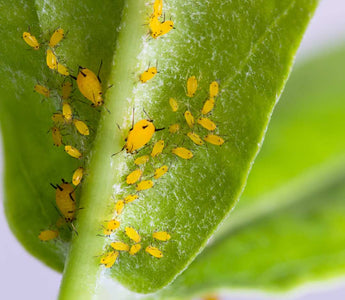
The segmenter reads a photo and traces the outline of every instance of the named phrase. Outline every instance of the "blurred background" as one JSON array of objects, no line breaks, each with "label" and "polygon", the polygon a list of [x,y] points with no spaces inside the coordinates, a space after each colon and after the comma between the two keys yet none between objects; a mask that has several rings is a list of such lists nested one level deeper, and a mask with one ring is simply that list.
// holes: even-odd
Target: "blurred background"
[{"label": "blurred background", "polygon": [[[53,271],[31,256],[27,253],[12,235],[6,222],[2,205],[1,204],[0,229],[1,234],[0,251],[0,278],[2,299],[44,299],[56,299],[61,279],[61,275]],[[345,0],[323,0],[320,4],[303,40],[296,59],[296,66],[313,58],[321,53],[328,52],[340,45],[345,45]],[[345,278],[341,279],[335,279],[320,283],[307,285],[292,291],[283,296],[271,295],[259,292],[235,291],[237,292],[223,292],[220,299],[245,300],[261,300],[277,298],[291,300],[315,300],[328,299],[339,300],[345,298]],[[3,197],[2,171],[3,169],[1,138],[0,141],[0,196],[2,201]]]}]

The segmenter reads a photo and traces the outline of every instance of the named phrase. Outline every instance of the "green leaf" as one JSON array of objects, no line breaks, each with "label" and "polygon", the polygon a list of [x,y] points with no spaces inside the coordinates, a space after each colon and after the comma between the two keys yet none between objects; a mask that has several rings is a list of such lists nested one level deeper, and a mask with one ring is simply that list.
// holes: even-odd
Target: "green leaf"
[{"label": "green leaf", "polygon": [[343,82],[345,66],[344,47],[321,57],[317,57],[300,66],[294,71],[273,117],[262,149],[248,180],[248,184],[239,205],[220,232],[215,240],[169,288],[162,292],[162,298],[167,299],[169,295],[183,298],[188,295],[221,288],[249,288],[279,291],[313,280],[318,280],[344,274],[345,244],[343,233],[345,205],[344,198],[345,141],[340,138],[345,127],[344,115],[345,111],[345,88]]},{"label": "green leaf", "polygon": [[[249,3],[216,1],[195,4],[178,0],[164,1],[164,12],[174,20],[176,29],[156,40],[146,37],[148,17],[152,12],[152,6],[136,0],[122,2],[107,2],[100,5],[90,1],[47,2],[39,1],[27,6],[15,1],[7,11],[9,22],[2,32],[2,40],[10,41],[0,50],[5,66],[0,72],[3,83],[1,99],[1,122],[4,133],[6,165],[6,211],[11,228],[28,250],[54,268],[61,270],[69,247],[61,290],[61,298],[85,299],[90,298],[104,272],[98,256],[105,252],[113,239],[130,242],[123,232],[126,226],[132,226],[140,232],[143,248],[151,244],[162,250],[164,257],[158,260],[141,250],[135,257],[122,252],[113,268],[106,272],[130,289],[144,293],[156,291],[171,282],[195,257],[236,202],[245,182],[250,167],[259,148],[273,108],[285,83],[299,42],[316,4],[317,0],[253,1]],[[105,102],[108,110],[97,110],[76,100],[86,101],[78,91],[74,92],[72,105],[79,118],[89,121],[94,131],[89,139],[82,139],[73,131],[66,138],[67,142],[78,146],[84,152],[87,175],[78,191],[80,208],[75,224],[78,235],[74,233],[69,245],[69,230],[55,243],[40,243],[37,238],[39,230],[55,223],[58,215],[54,208],[54,191],[49,186],[49,182],[58,183],[61,177],[69,180],[73,171],[80,163],[67,156],[62,149],[53,149],[46,132],[51,125],[49,116],[61,106],[59,99],[51,99],[41,104],[38,96],[31,93],[36,77],[40,80],[47,78],[49,86],[59,91],[63,79],[46,68],[44,49],[28,51],[20,36],[29,24],[35,36],[48,39],[52,30],[59,26],[70,32],[57,50],[59,57],[76,73],[79,64],[96,71],[101,59],[105,67],[101,73],[104,90],[108,83],[115,85],[106,91]],[[132,107],[135,107],[135,121],[146,118],[143,108],[154,121],[157,129],[179,122],[182,128],[181,133],[174,136],[166,130],[157,132],[149,146],[140,151],[140,155],[150,153],[152,143],[163,138],[167,146],[164,153],[145,168],[144,178],[152,178],[154,168],[167,164],[170,170],[162,179],[155,181],[155,187],[139,194],[139,200],[128,205],[120,216],[121,228],[111,239],[100,236],[104,221],[113,218],[114,201],[136,190],[124,184],[126,176],[134,169],[133,158],[139,156],[122,153],[110,156],[121,149],[130,126]],[[188,108],[197,117],[207,96],[210,83],[217,79],[220,83],[221,91],[211,117],[218,125],[216,132],[227,140],[222,147],[212,145],[197,147],[184,136],[189,130],[182,115]],[[138,76],[149,64],[157,61],[160,74],[145,84],[139,83]],[[186,97],[186,77],[196,75],[200,84],[194,99]],[[178,144],[193,150],[193,160],[183,160],[173,156],[170,152]],[[168,231],[173,236],[169,242],[152,241],[152,233],[158,230]],[[175,97],[180,104],[179,112],[173,113],[168,104],[169,97]],[[196,125],[195,131],[203,137],[208,132]]]}]

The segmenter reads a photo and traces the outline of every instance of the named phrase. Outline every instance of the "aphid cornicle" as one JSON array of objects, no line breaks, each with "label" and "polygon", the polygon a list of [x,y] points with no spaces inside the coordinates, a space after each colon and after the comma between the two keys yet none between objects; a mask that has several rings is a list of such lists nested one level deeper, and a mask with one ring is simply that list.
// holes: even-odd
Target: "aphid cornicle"
[{"label": "aphid cornicle", "polygon": [[74,220],[76,208],[75,197],[75,193],[74,189],[72,185],[62,180],[62,182],[59,186],[58,183],[55,187],[52,183],[51,185],[55,190],[56,188],[56,194],[55,196],[56,200],[56,204],[61,213],[67,222],[71,222]]},{"label": "aphid cornicle", "polygon": [[152,234],[153,238],[158,240],[161,241],[166,241],[170,240],[171,236],[168,232],[162,231],[160,232],[155,232]]},{"label": "aphid cornicle", "polygon": [[143,170],[137,169],[135,170],[129,174],[126,178],[126,183],[129,184],[133,184],[137,182],[141,177],[143,172],[141,171]]},{"label": "aphid cornicle", "polygon": [[26,43],[31,47],[36,50],[38,50],[40,47],[40,45],[37,40],[35,36],[31,35],[32,34],[28,32],[24,32],[23,34],[23,38]]},{"label": "aphid cornicle", "polygon": [[213,81],[210,85],[209,88],[209,92],[210,98],[214,98],[214,97],[218,96],[219,90],[219,85],[217,81]]},{"label": "aphid cornicle", "polygon": [[42,231],[41,231],[38,237],[41,241],[49,241],[54,239],[58,237],[59,233],[57,230],[44,230]]},{"label": "aphid cornicle", "polygon": [[72,177],[72,181],[73,185],[77,186],[78,185],[79,185],[83,177],[84,173],[84,168],[82,167],[77,168],[74,172]]},{"label": "aphid cornicle", "polygon": [[201,113],[204,115],[205,115],[212,111],[214,107],[215,103],[215,102],[214,98],[210,98],[206,100],[203,106]]},{"label": "aphid cornicle", "polygon": [[107,268],[111,268],[114,264],[116,262],[118,255],[119,257],[119,252],[117,251],[111,251],[107,253],[106,253],[101,259],[100,263],[104,265]]},{"label": "aphid cornicle", "polygon": [[139,243],[141,240],[141,238],[139,234],[134,228],[130,227],[126,227],[125,230],[126,235],[132,240],[136,243]]},{"label": "aphid cornicle", "polygon": [[179,106],[177,101],[173,98],[170,98],[169,101],[169,103],[173,112],[176,112],[177,111]]},{"label": "aphid cornicle", "polygon": [[180,128],[179,124],[172,124],[171,126],[170,124],[169,131],[171,133],[176,133],[178,132]]},{"label": "aphid cornicle", "polygon": [[34,86],[34,90],[38,93],[42,95],[47,98],[51,97],[50,96],[50,90],[47,88],[41,85],[38,84]]},{"label": "aphid cornicle", "polygon": [[191,112],[187,110],[184,115],[185,117],[185,119],[187,123],[190,128],[194,128],[193,127],[195,123],[195,120]]},{"label": "aphid cornicle", "polygon": [[61,28],[57,29],[56,29],[52,35],[49,42],[49,47],[53,48],[54,47],[64,38],[64,30]]},{"label": "aphid cornicle", "polygon": [[149,161],[149,157],[148,155],[145,155],[141,156],[135,159],[134,164],[138,165],[142,165],[148,162]]},{"label": "aphid cornicle", "polygon": [[48,49],[46,53],[46,60],[47,66],[51,69],[56,70],[57,68],[57,59],[55,55],[51,49]]},{"label": "aphid cornicle", "polygon": [[168,166],[165,165],[161,167],[156,169],[154,175],[154,179],[158,179],[163,176],[163,175],[167,173],[168,169]]},{"label": "aphid cornicle", "polygon": [[216,129],[216,124],[208,118],[207,118],[203,117],[205,118],[200,118],[197,120],[198,124],[205,128],[206,129],[210,131],[212,131]]},{"label": "aphid cornicle", "polygon": [[190,97],[194,97],[195,93],[197,89],[197,84],[198,86],[197,80],[195,76],[192,76],[187,79],[187,96]]},{"label": "aphid cornicle", "polygon": [[194,143],[197,145],[203,145],[204,143],[200,136],[197,134],[193,132],[188,132],[187,135],[193,142]]},{"label": "aphid cornicle", "polygon": [[95,107],[103,105],[104,101],[103,100],[103,95],[101,83],[98,77],[90,70],[86,68],[80,67],[79,66],[79,71],[76,81],[77,79],[77,84],[80,91],[83,95],[86,98],[92,102]]},{"label": "aphid cornicle", "polygon": [[147,246],[145,250],[148,253],[153,256],[157,258],[161,258],[163,257],[163,253],[157,248],[152,246]]},{"label": "aphid cornicle", "polygon": [[137,184],[136,189],[137,191],[141,191],[149,189],[153,187],[154,183],[152,180],[144,180],[146,181],[142,181]]},{"label": "aphid cornicle", "polygon": [[54,145],[58,147],[62,145],[62,136],[60,131],[58,127],[53,127],[51,128],[53,141]]},{"label": "aphid cornicle", "polygon": [[77,149],[74,147],[70,145],[66,145],[65,148],[66,153],[75,158],[80,159],[82,157],[82,153]]},{"label": "aphid cornicle", "polygon": [[129,245],[119,241],[118,242],[114,242],[110,244],[113,249],[119,251],[129,251]]},{"label": "aphid cornicle", "polygon": [[193,157],[193,153],[189,150],[183,147],[177,147],[173,149],[172,148],[172,153],[180,157],[180,158],[187,159],[191,159]]},{"label": "aphid cornicle", "polygon": [[151,157],[155,157],[162,153],[162,152],[164,148],[164,140],[160,140],[156,142],[153,148],[151,153]]},{"label": "aphid cornicle", "polygon": [[82,121],[80,120],[74,119],[73,122],[75,126],[75,127],[80,134],[87,136],[89,135],[89,129],[87,125]]},{"label": "aphid cornicle", "polygon": [[132,245],[129,251],[130,256],[131,255],[135,255],[138,251],[139,252],[141,248],[141,245],[139,244],[135,244],[133,245]]},{"label": "aphid cornicle", "polygon": [[224,143],[224,139],[219,136],[212,134],[208,134],[208,135],[204,137],[204,139],[205,141],[214,145],[220,146]]},{"label": "aphid cornicle", "polygon": [[149,68],[141,74],[139,78],[142,83],[146,83],[146,82],[154,77],[157,73],[157,68],[155,67],[151,67]]}]

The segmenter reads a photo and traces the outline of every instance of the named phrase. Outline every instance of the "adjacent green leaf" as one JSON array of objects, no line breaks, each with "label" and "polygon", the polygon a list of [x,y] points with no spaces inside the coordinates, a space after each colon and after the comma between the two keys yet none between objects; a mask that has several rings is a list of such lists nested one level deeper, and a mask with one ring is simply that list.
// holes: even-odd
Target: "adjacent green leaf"
[{"label": "adjacent green leaf", "polygon": [[[87,176],[80,192],[80,207],[75,224],[78,234],[73,236],[62,283],[61,298],[87,299],[93,294],[103,271],[96,256],[104,253],[112,240],[130,241],[123,233],[125,226],[132,226],[140,232],[143,248],[151,244],[160,248],[165,256],[161,259],[153,258],[143,250],[133,257],[124,252],[109,273],[128,288],[143,293],[152,292],[166,285],[190,263],[237,200],[262,139],[273,108],[288,75],[293,57],[307,23],[316,5],[317,0],[253,1],[249,3],[216,1],[195,4],[177,0],[164,2],[164,12],[174,20],[176,29],[158,40],[146,38],[148,17],[152,12],[152,6],[136,0],[127,0],[122,11],[122,2],[109,2],[102,4],[87,2],[37,2],[25,7],[19,1],[12,4],[9,23],[1,39],[14,42],[3,46],[1,61],[7,62],[0,72],[4,85],[1,103],[1,120],[4,131],[6,163],[6,208],[9,221],[17,236],[32,253],[57,269],[61,269],[68,244],[68,236],[54,244],[40,244],[37,239],[39,228],[48,226],[58,218],[54,206],[54,191],[49,188],[49,182],[55,183],[62,177],[69,178],[77,164],[60,149],[52,150],[51,141],[45,134],[50,125],[50,114],[62,105],[56,100],[40,104],[38,96],[30,94],[36,78],[48,78],[57,90],[63,81],[46,69],[44,50],[27,51],[20,36],[29,22],[38,37],[41,25],[43,36],[50,37],[48,33],[60,25],[70,32],[57,52],[75,72],[79,64],[95,70],[102,59],[105,67],[101,74],[106,88],[107,83],[115,85],[106,92],[106,105],[110,113],[103,109],[100,114],[86,105],[73,102],[75,110],[82,119],[90,120],[94,133],[88,141],[78,143],[86,157]],[[179,121],[182,127],[181,133],[173,137],[167,130],[157,132],[152,142],[162,138],[167,146],[162,159],[154,159],[154,168],[167,163],[170,169],[165,178],[155,182],[154,188],[140,195],[140,200],[128,205],[121,215],[121,229],[112,239],[101,237],[103,221],[111,219],[115,199],[119,199],[135,189],[124,184],[125,178],[134,168],[132,155],[119,154],[112,158],[112,154],[120,150],[131,121],[132,107],[136,108],[135,119],[147,118],[141,109],[147,111],[158,129]],[[197,117],[207,96],[209,84],[216,79],[220,82],[221,92],[211,118],[218,124],[217,133],[227,138],[223,146],[197,147],[184,137],[188,130],[182,115],[187,108]],[[139,74],[153,61],[158,61],[160,73],[150,82],[142,85],[138,80]],[[196,75],[199,80],[199,89],[192,100],[185,96],[186,77]],[[177,144],[193,150],[193,160],[183,161],[169,154]],[[157,229],[171,232],[172,239],[165,243],[153,241],[151,235]],[[179,113],[172,113],[167,102],[171,96],[180,102]],[[148,179],[153,175],[153,166],[148,166],[144,175]],[[196,132],[205,137],[207,131],[196,126]],[[73,134],[65,139],[77,144],[77,137]],[[150,153],[152,147],[147,147],[139,153]],[[81,99],[77,90],[73,97]],[[8,79],[7,69],[13,71]]]},{"label": "adjacent green leaf", "polygon": [[[218,239],[202,253],[182,275],[167,289],[162,292],[162,298],[181,297],[207,290],[214,290],[218,288],[250,288],[280,291],[308,281],[344,274],[345,242],[343,236],[345,206],[344,197],[345,142],[340,138],[345,127],[344,115],[345,111],[345,88],[343,82],[345,66],[344,46],[338,50],[312,60],[298,67],[293,73],[275,113],[262,150],[249,177],[247,186],[238,208],[231,216],[218,235]],[[272,185],[275,181],[275,191],[265,194]]]}]

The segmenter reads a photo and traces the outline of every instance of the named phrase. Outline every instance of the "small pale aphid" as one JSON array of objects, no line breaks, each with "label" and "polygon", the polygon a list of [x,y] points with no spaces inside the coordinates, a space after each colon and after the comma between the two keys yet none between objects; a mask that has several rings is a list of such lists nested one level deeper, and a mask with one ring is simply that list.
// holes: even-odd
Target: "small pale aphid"
[{"label": "small pale aphid", "polygon": [[187,79],[187,96],[190,97],[194,97],[195,93],[196,93],[197,87],[198,85],[197,80],[195,76],[192,76]]},{"label": "small pale aphid", "polygon": [[115,210],[117,214],[117,215],[121,214],[124,208],[124,204],[125,204],[124,200],[119,200],[115,205]]},{"label": "small pale aphid", "polygon": [[185,118],[185,119],[187,123],[190,128],[194,128],[193,127],[195,123],[195,120],[191,112],[187,110],[184,114]]},{"label": "small pale aphid", "polygon": [[214,145],[216,145],[220,146],[224,143],[224,139],[219,136],[212,134],[208,134],[204,139],[205,141]]},{"label": "small pale aphid", "polygon": [[77,84],[80,91],[83,95],[83,96],[89,100],[93,103],[93,106],[99,106],[103,105],[104,101],[103,100],[103,95],[101,83],[98,77],[90,70],[86,68],[80,67],[79,68],[79,72],[77,78]]},{"label": "small pale aphid", "polygon": [[200,125],[206,129],[210,131],[212,131],[216,129],[216,124],[208,118],[202,117],[204,118],[199,118],[197,121],[199,125]]},{"label": "small pale aphid", "polygon": [[65,102],[63,102],[62,111],[63,116],[66,123],[70,123],[72,121],[73,115],[72,108],[69,103]]},{"label": "small pale aphid", "polygon": [[49,47],[53,48],[54,47],[64,38],[64,30],[61,28],[57,29],[56,29],[52,35],[49,42]]},{"label": "small pale aphid", "polygon": [[41,231],[38,237],[41,241],[49,241],[54,239],[58,237],[59,233],[57,230],[44,230],[42,231]]},{"label": "small pale aphid", "polygon": [[161,31],[161,23],[158,18],[154,15],[153,14],[150,18],[149,25],[150,30],[150,34],[153,38],[157,38],[160,35]]},{"label": "small pale aphid", "polygon": [[53,127],[51,128],[53,141],[54,145],[58,147],[62,145],[62,136],[60,131],[59,128],[55,127]]},{"label": "small pale aphid", "polygon": [[129,245],[119,241],[118,242],[114,242],[110,244],[113,249],[119,251],[129,251]]},{"label": "small pale aphid", "polygon": [[214,107],[215,103],[215,102],[214,98],[210,98],[206,100],[203,106],[201,113],[204,115],[205,115],[212,111]]},{"label": "small pale aphid", "polygon": [[166,34],[171,31],[174,27],[174,22],[171,20],[167,20],[169,21],[166,21],[162,23],[161,23],[160,27],[160,31],[159,36],[165,35]]},{"label": "small pale aphid", "polygon": [[57,65],[57,70],[59,74],[60,72],[60,74],[65,76],[69,76],[70,74],[66,66],[63,65],[59,63]]},{"label": "small pale aphid", "polygon": [[65,123],[65,121],[62,114],[58,113],[54,113],[52,116],[52,120],[54,123],[61,124]]},{"label": "small pale aphid", "polygon": [[180,128],[179,124],[172,124],[171,126],[170,124],[169,131],[171,133],[176,133],[178,132]]},{"label": "small pale aphid", "polygon": [[191,159],[193,157],[193,153],[189,150],[183,147],[177,147],[173,149],[172,148],[172,153],[180,157],[180,158],[187,159]]},{"label": "small pale aphid", "polygon": [[37,40],[35,36],[31,35],[32,34],[28,32],[24,32],[23,34],[23,38],[26,43],[31,47],[36,50],[38,50],[40,47],[40,45]]},{"label": "small pale aphid", "polygon": [[106,226],[108,229],[115,230],[119,228],[120,224],[121,223],[117,220],[115,219],[111,219],[113,220],[108,221]]},{"label": "small pale aphid", "polygon": [[89,135],[89,129],[87,125],[82,121],[80,120],[74,119],[73,122],[76,128],[79,133],[86,136]]},{"label": "small pale aphid", "polygon": [[146,145],[151,139],[153,135],[156,130],[154,125],[152,121],[143,119],[137,122],[129,132],[126,143],[124,147],[126,149],[127,153],[132,153],[136,151]]},{"label": "small pale aphid", "polygon": [[47,65],[49,68],[54,70],[57,69],[57,59],[55,55],[51,49],[48,49],[46,55],[46,61]]},{"label": "small pale aphid", "polygon": [[118,255],[119,257],[119,252],[117,251],[111,251],[107,253],[101,258],[100,263],[104,265],[107,268],[111,268],[114,264],[116,262]]},{"label": "small pale aphid", "polygon": [[141,156],[135,159],[134,164],[139,165],[137,166],[142,165],[148,162],[149,158],[149,155],[144,155],[142,156]]},{"label": "small pale aphid", "polygon": [[130,173],[126,178],[126,183],[129,184],[133,184],[137,182],[141,177],[143,173],[142,170],[138,169],[136,169],[136,170]]},{"label": "small pale aphid", "polygon": [[81,152],[77,149],[74,147],[70,145],[66,145],[65,148],[66,153],[75,158],[80,159],[82,156]]},{"label": "small pale aphid", "polygon": [[38,84],[34,86],[34,90],[38,93],[42,95],[47,98],[51,97],[50,96],[50,92],[49,89],[41,85],[38,85]]},{"label": "small pale aphid", "polygon": [[51,186],[56,190],[56,194],[55,196],[56,200],[56,204],[61,213],[65,219],[66,222],[72,222],[74,219],[76,208],[75,197],[75,193],[74,189],[72,185],[62,180],[62,184],[54,186],[52,183]]},{"label": "small pale aphid", "polygon": [[77,168],[74,172],[72,177],[72,181],[73,185],[77,186],[78,185],[79,185],[83,177],[84,173],[84,168],[82,167]]},{"label": "small pale aphid", "polygon": [[151,255],[157,258],[161,258],[163,257],[163,253],[157,248],[152,246],[147,246],[149,247],[146,247],[145,251]]},{"label": "small pale aphid", "polygon": [[164,140],[160,140],[156,142],[152,150],[151,155],[153,157],[155,157],[162,153],[162,152],[164,148]]},{"label": "small pale aphid", "polygon": [[152,180],[144,180],[146,181],[142,181],[137,184],[136,189],[137,191],[141,191],[146,190],[152,188],[154,184]]},{"label": "small pale aphid", "polygon": [[173,112],[176,112],[177,111],[179,106],[177,101],[173,98],[170,98],[169,101],[169,103]]},{"label": "small pale aphid", "polygon": [[204,143],[203,141],[199,135],[193,132],[188,132],[187,135],[196,145],[203,145]]},{"label": "small pale aphid", "polygon": [[129,195],[124,198],[124,203],[127,204],[134,201],[139,198],[139,196],[134,194],[133,195]]},{"label": "small pale aphid", "polygon": [[62,99],[65,100],[69,99],[70,96],[72,91],[72,83],[69,81],[67,81],[63,83],[61,93]]},{"label": "small pale aphid", "polygon": [[131,246],[129,252],[130,255],[134,255],[140,251],[141,247],[141,245],[139,244],[135,244]]},{"label": "small pale aphid", "polygon": [[152,234],[153,238],[158,240],[161,241],[166,241],[170,240],[171,236],[168,232],[162,231],[160,232],[155,232]]},{"label": "small pale aphid", "polygon": [[158,179],[163,176],[163,175],[167,173],[168,169],[168,166],[165,165],[161,167],[156,169],[154,175],[154,179]]},{"label": "small pale aphid", "polygon": [[139,243],[141,240],[141,238],[139,234],[134,228],[130,227],[126,227],[125,230],[126,235],[132,240],[136,243]]},{"label": "small pale aphid", "polygon": [[163,7],[163,0],[155,0],[154,4],[153,5],[154,12],[153,13],[151,17],[153,17],[153,16],[158,18],[159,17],[162,15]]},{"label": "small pale aphid", "polygon": [[140,78],[139,78],[142,83],[146,83],[146,82],[154,77],[157,73],[157,68],[155,67],[151,67],[149,68],[140,75]]},{"label": "small pale aphid", "polygon": [[213,81],[210,85],[209,88],[209,92],[210,98],[214,98],[214,97],[218,96],[219,90],[219,85],[217,81]]}]

